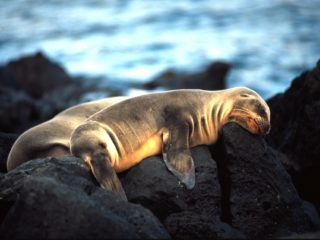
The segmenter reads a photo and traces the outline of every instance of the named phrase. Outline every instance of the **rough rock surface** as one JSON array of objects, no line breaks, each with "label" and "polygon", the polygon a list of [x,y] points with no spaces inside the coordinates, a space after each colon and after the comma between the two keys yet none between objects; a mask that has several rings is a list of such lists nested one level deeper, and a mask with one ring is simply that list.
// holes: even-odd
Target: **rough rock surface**
[{"label": "rough rock surface", "polygon": [[167,89],[180,89],[182,88],[187,89],[192,88],[210,90],[217,90],[224,89],[226,85],[225,84],[225,79],[228,72],[230,68],[229,64],[222,62],[213,62],[207,69],[202,72],[193,74],[179,73],[172,70],[168,70],[145,85],[146,89],[153,89],[159,87],[163,87]]},{"label": "rough rock surface", "polygon": [[[91,229],[96,229],[94,236],[98,238],[108,236],[118,238],[149,237],[162,238],[171,236],[176,239],[194,238],[201,239],[209,237],[218,238],[252,238],[289,236],[295,233],[306,233],[319,229],[319,218],[312,204],[307,204],[299,198],[289,176],[281,162],[285,156],[270,147],[261,137],[253,135],[235,124],[228,124],[223,129],[220,141],[212,147],[213,160],[207,147],[201,146],[192,149],[196,170],[196,187],[192,190],[186,190],[167,169],[161,158],[157,156],[146,159],[126,172],[119,174],[128,198],[131,204],[119,201],[115,195],[98,187],[88,168],[82,160],[70,157],[52,158],[31,161],[0,177],[0,195],[1,221],[0,234],[6,238],[31,237],[35,234],[42,237],[67,238],[74,236],[85,238],[93,236]],[[147,210],[132,203],[137,203],[152,211],[154,215]],[[10,228],[14,224],[16,228]]]},{"label": "rough rock surface", "polygon": [[282,165],[281,160],[285,156],[268,146],[264,139],[258,136],[254,136],[234,123],[224,126],[220,142],[211,148],[216,163],[211,157],[207,147],[197,147],[192,150],[196,168],[196,187],[191,191],[186,190],[166,168],[160,157],[153,157],[145,160],[131,169],[121,178],[129,200],[141,204],[152,211],[165,225],[172,237],[177,239],[192,238],[205,238],[211,236],[225,238],[237,238],[248,237],[253,238],[286,236],[296,232],[301,233],[315,230],[319,222],[317,216],[314,221],[310,215],[317,213],[313,207],[310,214],[306,213],[303,202],[299,197],[292,183],[289,175]]},{"label": "rough rock surface", "polygon": [[240,238],[245,236],[230,226],[221,222],[218,216],[221,216],[221,191],[218,176],[217,166],[214,160],[213,160],[207,147],[201,146],[192,149],[192,155],[195,161],[196,173],[196,184],[193,190],[188,190],[169,172],[160,156],[152,157],[144,160],[138,165],[131,169],[121,179],[129,201],[139,203],[153,212],[165,225],[172,237],[176,239],[201,239],[214,236],[228,238]]},{"label": "rough rock surface", "polygon": [[245,235],[236,229],[225,223],[220,220],[219,217],[207,214],[201,214],[194,212],[187,212],[175,213],[171,214],[165,221],[164,223],[171,235],[175,239],[243,239],[247,238]]},{"label": "rough rock surface", "polygon": [[96,239],[107,238],[111,239],[156,238],[169,238],[168,233],[150,211],[138,205],[121,201],[112,192],[104,190],[96,185],[86,164],[80,159],[69,157],[64,157],[58,159],[50,158],[30,161],[5,175],[1,176],[0,195],[1,222],[0,231],[2,239],[31,238],[43,239],[51,238],[68,239],[73,238]]},{"label": "rough rock surface", "polygon": [[[320,224],[319,216],[312,203],[319,207],[319,199],[320,193],[317,187],[319,180],[319,142],[320,128],[318,124],[320,119],[320,61],[316,68],[303,74],[294,80],[290,88],[283,94],[279,94],[268,101],[272,114],[272,131],[265,141],[262,137],[254,136],[235,124],[228,124],[223,129],[218,143],[210,147],[201,146],[191,149],[196,168],[196,187],[192,190],[186,190],[167,169],[160,156],[150,157],[127,171],[119,175],[130,203],[121,202],[114,194],[99,187],[88,168],[81,159],[67,157],[33,160],[6,174],[0,173],[0,234],[2,238],[76,238],[160,238],[189,239],[220,238],[272,238],[294,236],[302,236],[306,233],[317,236]],[[36,122],[45,120],[64,108],[76,103],[88,89],[74,88],[72,84],[67,84],[61,93],[58,87],[42,96],[24,89],[21,71],[29,75],[26,81],[33,82],[39,67],[38,62],[47,63],[43,56],[37,54],[30,62],[22,65],[16,63],[0,68],[0,82],[4,83],[0,88],[0,132],[20,132]],[[170,71],[149,84],[149,88],[164,87],[171,89],[183,87],[210,89],[225,88],[212,85],[214,76],[221,79],[216,82],[221,84],[230,66],[213,64],[206,72],[195,74],[178,74]],[[5,161],[10,147],[17,136],[0,133],[0,169],[4,172]],[[18,78],[10,83],[10,77]],[[17,67],[18,74],[11,72]]]},{"label": "rough rock surface", "polygon": [[[227,124],[223,129],[221,137],[216,147],[213,151],[213,155],[217,157],[219,170],[221,170],[221,186],[223,190],[223,214],[222,219],[251,238],[277,237],[287,235],[291,233],[301,233],[317,229],[318,219],[314,222],[310,216],[305,213],[304,205],[291,181],[290,175],[286,171],[281,162],[285,156],[270,147],[263,138],[251,134],[235,124]],[[311,211],[316,214],[314,207]]]},{"label": "rough rock surface", "polygon": [[220,185],[218,180],[216,163],[212,158],[206,146],[200,146],[192,149],[192,154],[195,162],[196,172],[196,184],[193,190],[187,190],[166,167],[161,156],[152,157],[144,160],[140,164],[129,170],[127,174],[121,178],[123,185],[129,201],[133,202],[137,202],[152,210],[160,219],[165,219],[170,213],[185,211],[194,211],[200,213],[204,212],[213,216],[220,215]]},{"label": "rough rock surface", "polygon": [[320,131],[320,60],[314,69],[305,72],[293,80],[291,86],[282,94],[278,94],[267,101],[269,105],[272,113],[271,118],[272,129],[267,140],[273,147],[284,153],[288,156],[289,161],[285,164],[292,177],[294,183],[301,197],[312,202],[316,205],[320,213],[320,188],[317,186],[320,181],[320,140],[319,142]]}]

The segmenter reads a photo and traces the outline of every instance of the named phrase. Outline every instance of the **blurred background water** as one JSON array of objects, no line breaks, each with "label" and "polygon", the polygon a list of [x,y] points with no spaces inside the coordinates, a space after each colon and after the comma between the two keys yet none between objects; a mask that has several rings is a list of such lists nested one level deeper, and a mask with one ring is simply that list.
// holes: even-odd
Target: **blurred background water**
[{"label": "blurred background water", "polygon": [[246,86],[254,89],[267,98],[289,86],[291,79],[307,69],[312,68],[320,57],[320,0],[258,0],[254,1],[244,0],[213,1],[209,0],[101,0],[9,0],[0,0],[0,65],[20,56],[42,51],[53,60],[62,65],[72,76],[82,76],[107,82],[111,79],[118,83],[133,82],[145,83],[168,68],[186,72],[200,71],[214,61],[223,60],[232,64],[232,70],[228,76],[227,87]]}]

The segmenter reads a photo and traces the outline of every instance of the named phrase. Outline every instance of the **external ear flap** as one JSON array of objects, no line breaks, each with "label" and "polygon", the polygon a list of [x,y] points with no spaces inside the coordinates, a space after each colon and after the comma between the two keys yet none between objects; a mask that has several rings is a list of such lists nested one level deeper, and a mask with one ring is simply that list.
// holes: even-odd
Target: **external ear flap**
[{"label": "external ear flap", "polygon": [[168,129],[164,129],[162,136],[163,144],[162,148],[164,161],[168,169],[185,185],[187,189],[192,189],[195,184],[195,169],[194,164],[189,147],[189,129],[187,123],[182,123]]}]

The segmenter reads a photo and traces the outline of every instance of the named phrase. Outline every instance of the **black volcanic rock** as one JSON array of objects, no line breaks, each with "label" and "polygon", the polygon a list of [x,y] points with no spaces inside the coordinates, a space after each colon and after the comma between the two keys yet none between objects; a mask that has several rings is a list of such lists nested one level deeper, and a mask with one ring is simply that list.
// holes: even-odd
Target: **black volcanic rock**
[{"label": "black volcanic rock", "polygon": [[283,94],[279,94],[268,100],[271,111],[271,120],[272,128],[270,134],[267,139],[269,143],[275,148],[286,154],[289,160],[286,164],[287,169],[291,175],[294,183],[299,193],[302,198],[312,202],[316,205],[320,213],[320,189],[318,185],[320,181],[320,140],[319,142],[320,131],[320,60],[314,69],[305,72],[293,80],[291,85]]},{"label": "black volcanic rock", "polygon": [[[57,113],[69,106],[64,92],[71,88],[75,91],[79,86],[75,87],[74,83],[64,70],[58,65],[52,62],[45,56],[41,52],[37,54],[20,58],[0,67],[0,131],[8,133],[20,133],[31,127],[52,117]],[[59,91],[59,97],[50,97],[54,91]],[[68,97],[77,95],[75,94],[71,95],[69,90]]]},{"label": "black volcanic rock", "polygon": [[218,161],[218,166],[221,182],[223,204],[222,208],[223,212],[222,219],[251,238],[270,238],[288,235],[295,233],[302,233],[317,230],[319,222],[317,218],[315,222],[309,215],[305,213],[304,205],[291,181],[290,176],[282,164],[282,162],[288,161],[280,159],[286,157],[269,146],[264,139],[256,135],[251,134],[236,124],[230,123],[223,128],[221,137],[217,145],[213,150],[213,155],[217,157]]},{"label": "black volcanic rock", "polygon": [[225,223],[220,220],[217,216],[206,214],[201,214],[193,212],[185,211],[187,212],[176,213],[172,214],[166,219],[164,223],[171,235],[175,239],[246,239],[247,237],[242,233],[236,229]]},{"label": "black volcanic rock", "polygon": [[[130,203],[121,202],[114,194],[99,187],[85,163],[80,159],[69,157],[39,159],[27,162],[14,170],[0,176],[0,234],[5,238],[15,238],[39,236],[49,238],[65,238],[74,237],[87,238],[108,236],[112,238],[168,238],[169,234],[176,239],[201,239],[209,237],[218,238],[252,238],[289,236],[295,233],[306,233],[319,229],[319,218],[313,206],[300,199],[282,163],[286,156],[268,146],[263,138],[252,134],[235,124],[228,124],[223,128],[219,142],[212,147],[213,160],[207,146],[199,146],[191,149],[196,169],[196,184],[193,190],[187,190],[167,169],[160,156],[150,157],[123,173],[119,175]],[[144,208],[132,203],[141,204]]]},{"label": "black volcanic rock", "polygon": [[150,211],[138,205],[122,201],[111,192],[98,187],[93,180],[88,167],[81,159],[68,157],[58,159],[50,158],[30,161],[23,165],[4,175],[0,176],[0,207],[1,211],[0,220],[0,232],[2,239],[10,239],[25,238],[29,239],[40,238],[68,239],[73,238],[80,239],[112,239],[159,238],[169,238],[168,234],[159,221],[154,217]]},{"label": "black volcanic rock", "polygon": [[151,210],[161,219],[165,219],[170,214],[183,211],[193,211],[199,213],[204,212],[209,215],[216,216],[221,214],[220,201],[220,185],[218,180],[216,163],[211,157],[210,153],[206,146],[200,146],[192,149],[192,154],[195,163],[196,179],[195,187],[191,190],[187,190],[166,167],[163,160],[160,156],[153,157],[146,159],[136,166],[129,170],[127,174],[121,178],[123,185],[129,201],[139,203]]},{"label": "black volcanic rock", "polygon": [[39,52],[32,56],[28,56],[9,62],[6,66],[0,67],[0,80],[1,86],[9,87],[14,89],[23,90],[27,92],[31,96],[36,98],[40,98],[45,94],[57,88],[63,87],[71,83],[71,79],[63,69],[58,65],[52,62]]},{"label": "black volcanic rock", "polygon": [[37,102],[28,95],[23,91],[18,91],[8,88],[0,87],[0,131],[2,132],[11,133],[15,132],[16,133],[26,129],[38,122],[38,119],[40,119],[41,111]]},{"label": "black volcanic rock", "polygon": [[235,124],[228,124],[223,129],[220,140],[217,144],[212,147],[213,159],[210,155],[207,147],[201,146],[192,149],[192,154],[195,161],[196,173],[196,184],[194,190],[186,190],[168,170],[160,157],[150,157],[128,171],[121,179],[128,197],[129,201],[141,204],[152,211],[165,225],[172,237],[178,239],[191,238],[200,239],[212,236],[219,238],[237,238],[248,237],[253,238],[286,236],[296,232],[301,233],[317,230],[319,219],[314,208],[307,210],[304,203],[299,197],[291,181],[290,176],[281,163],[286,161],[286,156],[268,146],[264,139],[258,136],[254,136]]},{"label": "black volcanic rock", "polygon": [[202,72],[192,74],[180,73],[170,70],[168,70],[157,77],[153,80],[145,84],[145,88],[149,89],[153,89],[159,87],[163,87],[167,89],[191,89],[218,90],[225,89],[226,84],[225,83],[226,76],[230,68],[229,64],[222,62],[214,62]]},{"label": "black volcanic rock", "polygon": [[7,157],[12,146],[15,140],[17,139],[18,135],[14,134],[11,134],[0,132],[0,172],[7,172],[6,166],[7,158]]}]

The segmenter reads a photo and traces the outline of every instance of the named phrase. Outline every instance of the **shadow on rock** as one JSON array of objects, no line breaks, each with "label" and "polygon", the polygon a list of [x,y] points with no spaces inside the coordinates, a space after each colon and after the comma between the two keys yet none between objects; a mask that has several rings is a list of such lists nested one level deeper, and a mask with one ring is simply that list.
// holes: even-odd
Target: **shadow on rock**
[{"label": "shadow on rock", "polygon": [[284,155],[268,146],[264,139],[258,136],[254,136],[235,124],[228,124],[223,129],[220,141],[211,150],[217,163],[213,160],[207,147],[201,146],[192,149],[192,154],[195,161],[196,171],[196,187],[190,191],[186,190],[166,168],[161,157],[154,157],[146,159],[123,175],[121,179],[128,197],[129,201],[141,204],[152,211],[165,225],[172,237],[176,239],[183,239],[189,236],[198,239],[214,236],[218,238],[240,238],[244,237],[257,238],[286,236],[296,232],[301,233],[316,230],[319,226],[319,218],[314,207],[305,203],[299,197],[289,175],[281,163]]},{"label": "shadow on rock", "polygon": [[168,233],[150,211],[138,205],[121,201],[114,194],[95,185],[91,175],[89,169],[81,159],[69,157],[64,157],[58,159],[50,158],[30,161],[1,177],[0,194],[1,222],[0,231],[2,239],[31,238],[43,239],[51,238],[68,239],[72,238],[91,239],[121,239],[144,238],[169,238]]},{"label": "shadow on rock", "polygon": [[217,216],[205,214],[200,214],[193,212],[183,212],[181,213],[171,214],[165,221],[165,225],[172,236],[176,239],[245,239],[246,237],[244,234],[227,224],[221,221]]},{"label": "shadow on rock", "polygon": [[212,215],[220,215],[220,187],[217,176],[217,168],[215,163],[211,158],[210,154],[207,147],[197,147],[191,150],[195,163],[196,169],[196,186],[190,191],[185,188],[170,171],[168,171],[161,157],[159,156],[146,159],[136,166],[129,170],[125,176],[121,178],[123,185],[129,201],[137,202],[152,210],[161,220],[165,219],[169,214],[177,212],[186,211],[205,212]]},{"label": "shadow on rock", "polygon": [[[221,177],[221,185],[224,189],[222,199],[226,200],[223,210],[228,212],[224,212],[224,216],[228,216],[225,221],[251,238],[268,238],[284,236],[293,233],[302,233],[316,230],[319,226],[319,220],[315,208],[306,209],[304,203],[300,198],[293,184],[289,175],[281,163],[287,160],[280,160],[286,157],[270,147],[263,138],[251,134],[243,129],[239,126],[231,123],[223,127],[222,135],[218,144],[218,149],[213,148],[213,156],[223,156],[218,161],[219,173]],[[311,216],[316,214],[316,219]]]},{"label": "shadow on rock", "polygon": [[271,111],[271,122],[272,128],[270,134],[267,139],[270,144],[275,148],[286,154],[288,161],[284,163],[288,171],[291,175],[294,183],[301,197],[306,200],[310,201],[315,204],[320,213],[320,189],[318,185],[320,181],[320,140],[319,142],[320,131],[320,60],[314,69],[305,72],[293,80],[291,85],[283,94],[279,94],[268,100]]},{"label": "shadow on rock", "polygon": [[236,124],[227,124],[223,129],[219,142],[212,147],[212,157],[207,146],[198,146],[191,150],[196,169],[196,184],[193,190],[187,190],[167,168],[160,156],[151,157],[119,175],[130,203],[120,201],[114,194],[99,187],[86,164],[80,159],[71,157],[49,158],[30,161],[7,173],[0,176],[0,218],[1,222],[0,233],[5,238],[31,238],[35,236],[50,238],[94,238],[168,238],[170,234],[174,239],[233,238],[271,238],[289,236],[295,233],[306,233],[319,229],[319,218],[313,205],[300,199],[292,183],[289,175],[282,164],[286,156],[270,147],[263,138],[249,133]]},{"label": "shadow on rock", "polygon": [[7,172],[6,164],[7,160],[7,157],[14,142],[18,137],[18,135],[14,134],[9,134],[0,132],[0,173],[3,172]]},{"label": "shadow on rock", "polygon": [[222,222],[219,218],[221,214],[221,191],[218,176],[217,166],[206,146],[200,146],[192,149],[192,154],[195,163],[196,179],[196,183],[194,189],[188,190],[182,185],[172,173],[168,171],[161,157],[153,157],[146,159],[139,164],[128,171],[121,179],[129,201],[141,204],[152,211],[165,225],[172,237],[176,239],[201,239],[209,237],[230,238],[241,238],[245,236],[235,229]]}]

